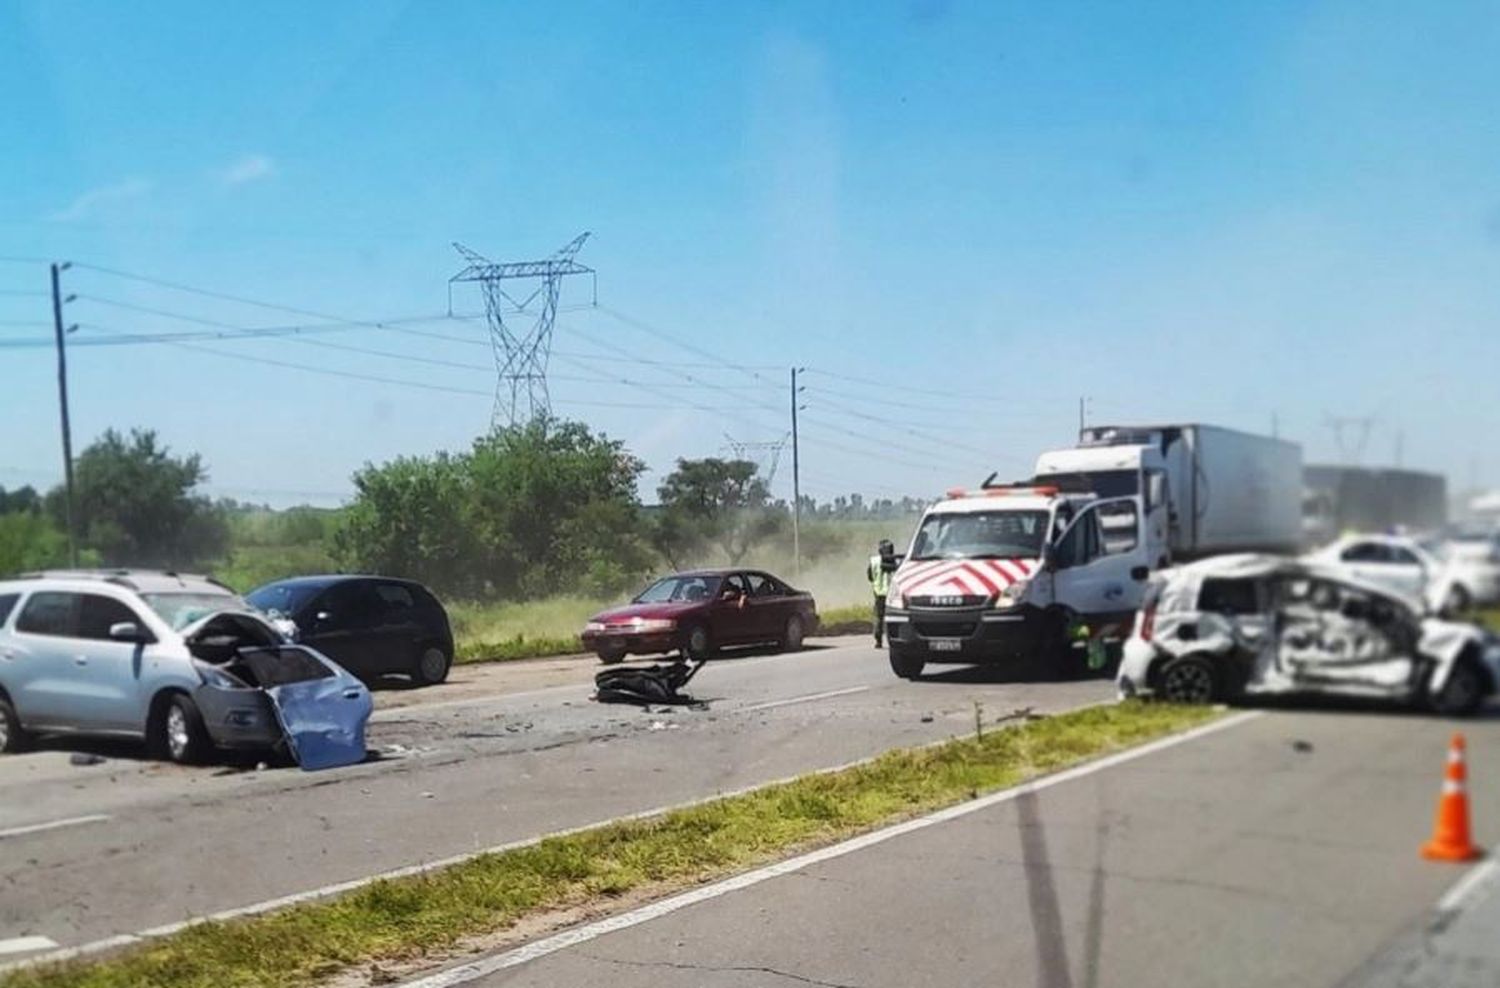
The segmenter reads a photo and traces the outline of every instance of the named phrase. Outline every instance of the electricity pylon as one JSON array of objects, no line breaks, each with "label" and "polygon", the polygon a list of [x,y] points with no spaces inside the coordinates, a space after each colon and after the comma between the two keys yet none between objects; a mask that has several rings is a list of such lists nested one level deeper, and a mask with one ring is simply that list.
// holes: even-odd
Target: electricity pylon
[{"label": "electricity pylon", "polygon": [[[497,376],[491,426],[512,425],[551,414],[546,376],[561,279],[567,275],[596,273],[573,259],[590,234],[585,231],[549,258],[535,261],[496,263],[456,242],[452,245],[469,263],[449,281],[450,315],[453,283],[479,281],[482,290]],[[505,290],[505,281],[540,279],[540,284],[520,303]],[[507,323],[506,316],[531,316],[530,326],[522,330]],[[528,307],[540,297],[540,309],[533,314]]]},{"label": "electricity pylon", "polygon": [[737,440],[725,433],[726,447],[737,460],[755,463],[758,469],[764,473],[766,485],[768,490],[774,480],[779,463],[780,456],[790,440],[790,433],[777,441],[763,441],[753,442]]}]

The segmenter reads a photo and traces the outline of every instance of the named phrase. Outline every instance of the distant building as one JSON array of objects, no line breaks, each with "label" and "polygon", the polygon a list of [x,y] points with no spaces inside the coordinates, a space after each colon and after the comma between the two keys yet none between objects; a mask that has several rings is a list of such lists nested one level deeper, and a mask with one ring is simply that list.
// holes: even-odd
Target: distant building
[{"label": "distant building", "polygon": [[1448,518],[1447,480],[1444,475],[1404,469],[1310,464],[1304,466],[1304,530],[1310,542],[1324,541],[1344,531],[1389,531],[1397,528],[1414,531],[1439,529],[1446,525]]}]

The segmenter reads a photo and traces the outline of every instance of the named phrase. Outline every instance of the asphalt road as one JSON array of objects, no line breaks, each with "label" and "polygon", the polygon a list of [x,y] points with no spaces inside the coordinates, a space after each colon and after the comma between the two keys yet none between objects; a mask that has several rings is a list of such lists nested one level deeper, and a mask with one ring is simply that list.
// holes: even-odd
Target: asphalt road
[{"label": "asphalt road", "polygon": [[[973,730],[976,702],[988,722],[1025,706],[1051,712],[1111,697],[1109,682],[1024,682],[1002,672],[957,670],[917,684],[895,679],[880,651],[844,640],[794,654],[726,658],[709,665],[690,686],[705,707],[645,711],[590,702],[595,664],[550,662],[456,671],[453,687],[380,694],[367,740],[384,757],[361,766],[319,773],[237,766],[186,768],[144,761],[132,747],[95,745],[0,758],[0,942],[81,945],[555,831],[728,791]],[[102,764],[72,765],[71,751],[104,754]]]},{"label": "asphalt road", "polygon": [[[558,951],[491,974],[426,984],[635,988],[816,985],[862,988],[996,984],[1050,988],[1164,985],[1222,986],[1491,985],[1500,983],[1500,958],[1493,921],[1500,912],[1491,872],[1472,913],[1435,914],[1434,908],[1467,867],[1423,861],[1416,851],[1429,832],[1451,723],[1412,715],[1281,710],[917,830],[795,869],[592,939],[576,936]],[[1500,837],[1500,719],[1468,722],[1471,786],[1479,839]]]}]

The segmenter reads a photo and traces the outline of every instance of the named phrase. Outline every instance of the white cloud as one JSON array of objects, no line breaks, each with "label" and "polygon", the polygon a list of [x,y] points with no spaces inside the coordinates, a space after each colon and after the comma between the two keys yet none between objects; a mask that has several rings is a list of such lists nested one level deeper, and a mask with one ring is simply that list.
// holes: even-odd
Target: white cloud
[{"label": "white cloud", "polygon": [[85,219],[98,212],[99,208],[140,199],[150,192],[152,187],[150,181],[140,178],[130,178],[123,181],[89,190],[81,194],[65,207],[48,217],[55,222],[74,222]]},{"label": "white cloud", "polygon": [[219,180],[226,186],[235,186],[255,181],[269,177],[275,173],[275,163],[270,157],[262,154],[253,154],[240,159],[218,173]]}]

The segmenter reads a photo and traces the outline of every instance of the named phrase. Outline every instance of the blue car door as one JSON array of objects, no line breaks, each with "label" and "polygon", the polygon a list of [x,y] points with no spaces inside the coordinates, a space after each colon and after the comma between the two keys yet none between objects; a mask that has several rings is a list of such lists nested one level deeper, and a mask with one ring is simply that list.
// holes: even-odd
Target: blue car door
[{"label": "blue car door", "polygon": [[363,733],[373,705],[369,690],[353,677],[324,662],[310,650],[295,645],[276,648],[241,650],[241,655],[271,703],[299,765],[307,771],[359,763],[367,757]]}]

